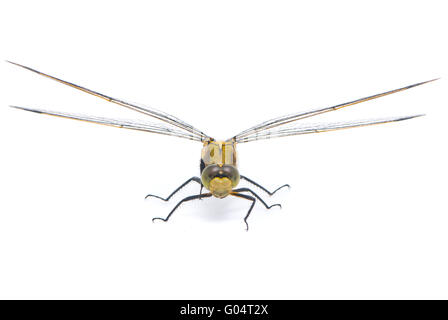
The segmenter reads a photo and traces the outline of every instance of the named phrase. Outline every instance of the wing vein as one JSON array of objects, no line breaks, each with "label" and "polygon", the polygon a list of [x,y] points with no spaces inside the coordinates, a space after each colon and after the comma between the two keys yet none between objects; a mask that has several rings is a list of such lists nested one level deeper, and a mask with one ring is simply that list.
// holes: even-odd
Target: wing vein
[{"label": "wing vein", "polygon": [[183,121],[176,117],[164,112],[151,107],[145,106],[138,104],[129,102],[111,97],[106,95],[75,84],[58,78],[23,65],[14,62],[8,61],[7,62],[43,76],[61,83],[79,90],[111,102],[130,109],[147,115],[155,118],[176,127],[186,131],[191,134],[196,136],[200,138],[200,142],[210,137],[206,134],[187,123]]},{"label": "wing vein", "polygon": [[239,138],[235,141],[242,143],[260,140],[304,134],[325,132],[343,129],[353,128],[386,123],[406,120],[422,116],[422,114],[419,115],[404,116],[373,119],[352,121],[348,122],[321,123],[315,124],[304,124],[300,126],[295,126],[274,130],[270,130],[260,133],[261,132],[256,132],[245,137]]},{"label": "wing vein", "polygon": [[148,132],[183,138],[196,141],[201,141],[201,138],[195,135],[186,133],[187,132],[182,131],[158,124],[147,122],[140,122],[124,119],[116,119],[101,117],[86,115],[39,109],[35,109],[17,106],[10,106],[17,109],[43,114],[77,120],[93,123],[129,129]]},{"label": "wing vein", "polygon": [[280,126],[288,124],[295,121],[307,118],[328,112],[337,110],[346,107],[364,102],[402,91],[415,87],[437,80],[438,79],[433,79],[427,81],[421,82],[385,92],[362,98],[348,102],[329,107],[315,109],[311,110],[287,115],[265,121],[257,125],[243,131],[238,134],[234,137],[237,141],[254,134],[262,132]]}]

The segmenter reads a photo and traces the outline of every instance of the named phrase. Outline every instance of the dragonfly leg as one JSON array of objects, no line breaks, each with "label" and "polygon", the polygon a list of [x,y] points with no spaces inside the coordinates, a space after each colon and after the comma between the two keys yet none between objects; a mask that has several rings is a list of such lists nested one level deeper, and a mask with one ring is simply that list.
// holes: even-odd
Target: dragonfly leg
[{"label": "dragonfly leg", "polygon": [[258,187],[265,192],[271,196],[277,192],[279,190],[285,187],[291,188],[289,184],[285,184],[279,187],[272,192],[269,191],[265,188],[259,184],[248,178],[246,176],[240,175],[240,178],[245,180],[254,185]]},{"label": "dragonfly leg", "polygon": [[149,194],[144,198],[153,197],[166,201],[170,201],[168,200],[173,196],[185,186],[192,181],[199,183],[201,186],[201,193],[202,191],[202,185],[201,181],[199,177],[192,177],[186,181],[176,189],[166,198],[161,197],[156,195]]},{"label": "dragonfly leg", "polygon": [[254,197],[239,193],[233,192],[232,191],[231,195],[242,198],[247,200],[252,201],[252,203],[244,219],[244,221],[246,225],[246,231],[248,231],[249,227],[247,220],[255,204],[256,200]]},{"label": "dragonfly leg", "polygon": [[210,197],[213,195],[210,193],[205,193],[207,194],[202,194],[190,196],[183,199],[177,203],[177,204],[168,215],[166,218],[156,217],[152,219],[153,223],[155,220],[161,220],[165,222],[167,222],[176,209],[184,202],[190,201],[192,200],[199,199],[205,197]]},{"label": "dragonfly leg", "polygon": [[279,206],[281,209],[281,204],[274,204],[270,206],[268,206],[264,200],[257,194],[252,190],[248,188],[237,188],[239,189],[234,189],[233,192],[249,192],[261,202],[267,209],[271,209],[272,207]]},{"label": "dragonfly leg", "polygon": [[[201,195],[202,194],[203,186],[201,182],[199,195]],[[202,198],[198,198],[201,200],[202,200]]]}]

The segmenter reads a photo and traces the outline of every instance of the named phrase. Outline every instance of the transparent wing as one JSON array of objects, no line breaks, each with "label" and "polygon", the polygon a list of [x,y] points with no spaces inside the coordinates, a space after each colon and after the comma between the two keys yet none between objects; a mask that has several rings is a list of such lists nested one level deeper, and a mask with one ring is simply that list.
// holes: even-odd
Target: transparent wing
[{"label": "transparent wing", "polygon": [[266,130],[268,131],[254,133],[242,138],[237,138],[235,142],[241,143],[274,138],[282,137],[305,134],[325,132],[329,131],[352,128],[399,121],[406,120],[424,115],[413,115],[411,116],[393,117],[387,118],[363,120],[360,120],[348,122],[323,123],[315,124],[306,124],[299,126],[291,126],[280,129],[272,130]]},{"label": "transparent wing", "polygon": [[254,134],[263,132],[272,128],[291,123],[291,122],[303,119],[339,109],[364,102],[395,93],[409,89],[427,83],[437,80],[436,78],[431,80],[422,82],[414,84],[397,89],[374,95],[352,101],[334,106],[317,109],[288,115],[276,118],[266,121],[248,129],[241,132],[234,137],[237,141]]},{"label": "transparent wing", "polygon": [[99,97],[108,101],[125,107],[130,109],[150,116],[156,118],[169,124],[184,130],[190,134],[199,137],[201,141],[209,138],[206,134],[183,121],[171,115],[164,112],[151,107],[139,105],[139,104],[127,102],[126,101],[117,99],[94,91],[69,82],[60,79],[50,75],[41,72],[31,68],[11,61],[6,61],[12,64],[23,68],[56,81],[95,96]]},{"label": "transparent wing", "polygon": [[130,120],[122,119],[115,119],[91,116],[53,111],[38,109],[33,109],[24,107],[14,106],[10,106],[14,108],[37,113],[72,119],[84,121],[94,123],[117,127],[161,134],[165,135],[178,137],[197,141],[201,141],[201,139],[195,135],[186,133],[186,132],[179,130],[166,126],[151,123],[147,122],[138,122]]}]

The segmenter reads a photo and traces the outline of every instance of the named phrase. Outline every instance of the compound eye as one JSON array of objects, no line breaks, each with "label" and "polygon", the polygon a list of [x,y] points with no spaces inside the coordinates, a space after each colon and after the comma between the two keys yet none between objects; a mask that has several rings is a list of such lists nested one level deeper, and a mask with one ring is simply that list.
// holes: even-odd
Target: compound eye
[{"label": "compound eye", "polygon": [[232,184],[232,187],[236,187],[238,185],[240,178],[240,176],[237,168],[231,165],[226,165],[221,168],[224,172],[224,175],[230,179]]},{"label": "compound eye", "polygon": [[204,169],[202,173],[201,180],[205,188],[206,188],[209,190],[210,185],[210,181],[214,178],[219,175],[219,171],[222,171],[222,167],[221,169],[218,165],[209,165]]},{"label": "compound eye", "polygon": [[204,169],[202,173],[201,180],[205,188],[209,190],[211,180],[216,177],[221,178],[225,177],[231,180],[232,187],[235,187],[239,184],[240,176],[237,168],[231,165],[225,165],[221,166],[214,164],[208,166]]},{"label": "compound eye", "polygon": [[232,183],[232,187],[236,187],[239,183],[240,179],[240,176],[238,171],[236,171],[235,174],[230,177]]}]

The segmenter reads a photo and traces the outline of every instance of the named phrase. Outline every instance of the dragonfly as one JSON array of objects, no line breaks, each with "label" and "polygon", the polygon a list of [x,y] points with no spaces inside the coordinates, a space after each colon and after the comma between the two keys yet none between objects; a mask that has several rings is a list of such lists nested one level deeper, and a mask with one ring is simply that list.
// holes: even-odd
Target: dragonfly
[{"label": "dragonfly", "polygon": [[[297,125],[296,121],[327,113],[406,90],[437,80],[433,79],[351,101],[333,106],[289,114],[268,120],[246,129],[226,140],[217,140],[197,128],[174,116],[154,108],[115,98],[64,80],[11,61],[6,61],[12,64],[76,89],[129,109],[139,112],[156,119],[163,123],[117,119],[70,113],[16,106],[10,107],[36,113],[77,120],[110,126],[159,134],[196,141],[203,143],[200,162],[200,176],[193,176],[187,180],[166,197],[149,194],[145,198],[154,197],[164,201],[168,201],[183,188],[190,183],[197,183],[200,187],[199,193],[184,198],[178,202],[166,217],[154,217],[152,221],[160,220],[167,222],[173,214],[183,203],[194,200],[215,197],[220,199],[230,196],[244,199],[252,203],[243,219],[247,230],[249,229],[248,219],[257,200],[267,209],[282,205],[278,204],[268,205],[252,188],[238,187],[240,181],[244,180],[248,183],[257,187],[267,195],[271,196],[281,189],[290,186],[286,183],[273,191],[269,190],[253,180],[239,173],[237,163],[237,145],[254,141],[339,130],[401,121],[423,116],[422,114],[343,122],[308,124]],[[203,187],[209,192],[203,193]]]}]

